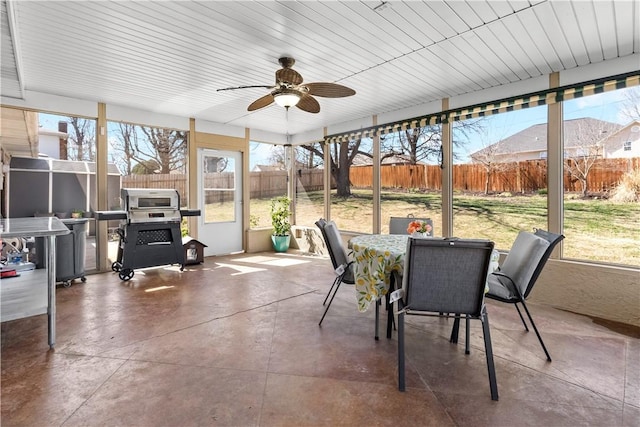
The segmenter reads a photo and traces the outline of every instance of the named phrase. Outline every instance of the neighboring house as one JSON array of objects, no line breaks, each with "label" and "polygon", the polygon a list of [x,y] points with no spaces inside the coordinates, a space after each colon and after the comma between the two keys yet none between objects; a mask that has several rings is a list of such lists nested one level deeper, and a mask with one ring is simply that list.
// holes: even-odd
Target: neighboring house
[{"label": "neighboring house", "polygon": [[281,171],[285,170],[283,165],[262,165],[258,164],[253,167],[252,172],[266,172],[277,171]]},{"label": "neighboring house", "polygon": [[625,158],[640,157],[640,120],[635,120],[620,129],[616,132],[606,137],[602,142],[602,146],[604,147],[603,154],[603,158]]},{"label": "neighboring house", "polygon": [[60,149],[62,145],[64,147],[68,138],[68,133],[54,130],[49,130],[40,128],[38,132],[39,146],[39,154],[47,156],[56,159],[60,159]]},{"label": "neighboring house", "polygon": [[[482,163],[489,161],[493,163],[512,162],[542,159],[547,159],[547,123],[532,126],[473,153],[470,156],[473,162]],[[591,152],[596,146],[605,144],[604,139],[611,140],[611,146],[618,142],[617,138],[610,139],[625,128],[630,127],[628,134],[632,134],[630,125],[624,126],[614,123],[591,118],[582,118],[564,121],[564,158],[584,155],[587,152]],[[612,157],[623,157],[609,155],[601,150],[599,156]],[[638,150],[636,141],[634,150]],[[623,150],[622,145],[619,150]]]}]

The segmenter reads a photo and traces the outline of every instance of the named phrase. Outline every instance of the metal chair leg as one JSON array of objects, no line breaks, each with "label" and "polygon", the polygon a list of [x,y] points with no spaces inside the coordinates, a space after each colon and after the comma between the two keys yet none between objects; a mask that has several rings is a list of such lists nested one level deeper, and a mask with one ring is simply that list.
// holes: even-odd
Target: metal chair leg
[{"label": "metal chair leg", "polygon": [[469,315],[466,315],[465,336],[465,354],[470,354],[470,319]]},{"label": "metal chair leg", "polygon": [[551,362],[552,360],[547,349],[535,324],[525,303],[523,299],[522,301],[521,301],[526,313],[533,328],[542,347],[546,355],[548,361]]},{"label": "metal chair leg", "polygon": [[405,364],[404,341],[404,313],[400,312],[398,315],[398,378],[399,390],[404,393],[405,390]]},{"label": "metal chair leg", "polygon": [[323,302],[323,307],[326,303],[328,298],[331,293],[331,292],[338,281],[339,279],[339,277],[336,277],[336,278],[333,282]]},{"label": "metal chair leg", "polygon": [[338,279],[337,285],[328,305],[327,305],[319,324],[320,327],[330,307],[333,300],[339,289],[340,285],[342,282],[343,274],[336,279],[337,281]]},{"label": "metal chair leg", "polygon": [[524,318],[523,317],[519,308],[517,304],[518,303],[514,303],[516,309],[523,324],[526,331],[529,332],[529,330]]},{"label": "metal chair leg", "polygon": [[375,329],[374,336],[375,340],[379,340],[379,308],[381,303],[378,299],[375,303]]},{"label": "metal chair leg", "polygon": [[457,344],[458,342],[459,326],[460,322],[460,316],[456,315],[454,319],[454,322],[450,338],[450,343],[452,343]]},{"label": "metal chair leg", "polygon": [[483,332],[487,364],[491,395],[492,400],[499,401],[498,393],[496,375],[493,356],[488,316],[485,309],[483,309],[483,313],[481,317],[483,328]]}]

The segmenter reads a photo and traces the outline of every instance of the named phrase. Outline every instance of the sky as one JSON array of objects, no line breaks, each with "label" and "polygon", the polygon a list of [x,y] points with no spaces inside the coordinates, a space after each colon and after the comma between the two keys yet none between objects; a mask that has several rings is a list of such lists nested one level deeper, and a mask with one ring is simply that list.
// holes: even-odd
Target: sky
[{"label": "sky", "polygon": [[[479,137],[460,149],[464,153],[459,153],[461,162],[468,161],[468,154],[487,146],[536,124],[546,123],[547,117],[547,106],[540,106],[491,116],[487,119],[488,123],[486,134]],[[629,89],[612,91],[597,95],[587,96],[564,102],[564,116],[566,120],[584,117],[590,117],[625,125],[628,121],[621,113],[624,101],[624,90],[640,90],[636,88]],[[252,143],[250,153],[250,169],[259,164],[269,164],[274,144]],[[52,130],[57,130],[57,123],[61,116],[39,113],[41,127]]]}]

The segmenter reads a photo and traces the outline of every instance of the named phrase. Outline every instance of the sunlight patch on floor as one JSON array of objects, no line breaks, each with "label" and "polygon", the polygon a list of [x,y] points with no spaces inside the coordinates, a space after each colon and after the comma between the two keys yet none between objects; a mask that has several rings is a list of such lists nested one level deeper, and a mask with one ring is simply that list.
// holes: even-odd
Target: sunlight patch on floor
[{"label": "sunlight patch on floor", "polygon": [[231,273],[232,276],[245,274],[258,272],[267,270],[264,268],[258,268],[240,265],[235,264],[217,263],[215,264],[217,265],[216,269],[223,268],[228,268],[238,271],[235,273]]},{"label": "sunlight patch on floor", "polygon": [[310,261],[293,258],[288,258],[264,256],[258,255],[260,256],[253,256],[233,259],[234,262],[253,263],[272,266],[284,267],[302,264],[311,262]]}]

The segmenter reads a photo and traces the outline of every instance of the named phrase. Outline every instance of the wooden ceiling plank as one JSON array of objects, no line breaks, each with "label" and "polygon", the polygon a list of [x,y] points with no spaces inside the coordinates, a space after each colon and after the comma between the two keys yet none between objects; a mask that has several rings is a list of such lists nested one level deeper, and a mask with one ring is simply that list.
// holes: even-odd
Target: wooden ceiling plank
[{"label": "wooden ceiling plank", "polygon": [[474,11],[479,17],[483,23],[488,23],[493,21],[499,18],[499,17],[495,12],[488,2],[484,0],[474,0],[472,1],[467,1],[468,4]]},{"label": "wooden ceiling plank", "polygon": [[498,59],[502,65],[500,68],[507,79],[511,82],[513,82],[531,77],[526,71],[520,62],[514,57],[513,52],[505,48],[501,41],[496,35],[492,29],[497,26],[493,24],[488,25],[478,29],[475,32],[478,37],[485,42],[487,46]]},{"label": "wooden ceiling plank", "polygon": [[581,30],[570,2],[551,2],[550,5],[553,10],[560,27],[561,28],[565,39],[572,54],[574,60],[578,66],[582,66],[588,64],[590,60],[581,34]]},{"label": "wooden ceiling plank", "polygon": [[[562,64],[555,49],[555,43],[559,42],[555,39],[553,44],[550,40],[549,37],[533,9],[522,10],[517,16],[529,35],[532,42],[536,47],[534,54],[538,54],[542,60],[540,63],[544,73],[549,73],[553,71],[558,71],[562,69]],[[542,5],[538,8],[543,7],[548,7],[548,3]]]},{"label": "wooden ceiling plank", "polygon": [[601,62],[604,58],[600,38],[597,31],[594,30],[598,28],[597,21],[592,1],[571,2],[584,43],[589,59],[590,64],[591,63]]},{"label": "wooden ceiling plank", "polygon": [[617,32],[614,7],[614,2],[611,0],[607,1],[601,0],[593,2],[594,12],[597,17],[597,26],[599,35],[601,40],[601,44],[603,51],[603,56],[605,60],[614,58],[618,56],[617,39]]},{"label": "wooden ceiling plank", "polygon": [[[615,27],[617,38],[618,53],[621,56],[631,55],[634,51],[634,26],[637,32],[638,31],[640,19],[640,7],[637,2],[627,1],[620,2],[614,2],[613,5],[615,16]],[[640,41],[640,37],[636,36],[635,40]]]}]

